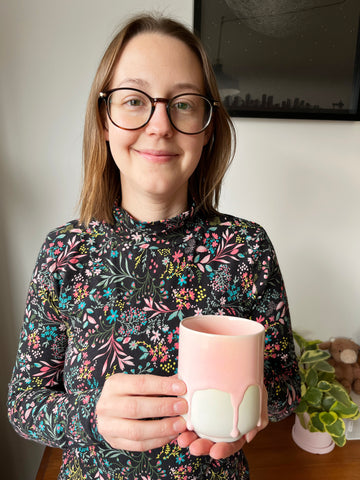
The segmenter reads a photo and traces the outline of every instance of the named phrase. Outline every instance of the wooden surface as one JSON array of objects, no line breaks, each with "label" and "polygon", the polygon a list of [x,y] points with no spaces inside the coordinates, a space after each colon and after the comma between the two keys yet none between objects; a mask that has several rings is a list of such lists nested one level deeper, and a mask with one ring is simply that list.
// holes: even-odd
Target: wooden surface
[{"label": "wooden surface", "polygon": [[249,463],[251,480],[360,480],[360,440],[348,440],[344,447],[335,447],[331,453],[321,455],[308,453],[298,447],[292,440],[291,431],[295,417],[291,416],[283,421],[271,424],[263,431],[258,434],[252,443],[246,446],[244,450]]},{"label": "wooden surface", "polygon": [[[291,436],[291,429],[295,418],[290,417],[281,422],[272,423],[263,431],[258,434],[252,443],[244,448],[250,467],[251,480],[360,480],[360,440],[349,440],[343,448],[336,447],[332,452],[324,455],[317,455],[305,452],[294,443]],[[36,480],[57,480],[61,462],[61,450],[46,447],[39,470],[37,474]]]},{"label": "wooden surface", "polygon": [[46,447],[43,455],[39,469],[37,473],[36,480],[57,480],[61,465],[62,461],[62,450],[49,447]]}]

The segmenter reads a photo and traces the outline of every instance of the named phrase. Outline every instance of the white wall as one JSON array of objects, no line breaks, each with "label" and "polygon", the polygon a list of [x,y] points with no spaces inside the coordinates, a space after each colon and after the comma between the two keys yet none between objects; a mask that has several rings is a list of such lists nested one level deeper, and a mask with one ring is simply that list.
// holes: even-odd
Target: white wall
[{"label": "white wall", "polygon": [[286,284],[291,307],[293,327],[312,338],[327,339],[332,336],[350,336],[360,343],[360,264],[359,245],[360,227],[359,223],[360,191],[360,122],[312,121],[249,119],[236,119],[238,142],[237,154],[227,178],[222,197],[223,209],[256,221],[266,228],[275,246]]},{"label": "white wall", "polygon": [[[192,23],[192,0],[102,0],[17,0],[11,1],[1,0],[0,5],[0,62],[1,67],[0,114],[0,287],[3,316],[0,344],[2,375],[0,402],[4,405],[8,381],[15,355],[28,283],[40,245],[49,230],[75,216],[81,177],[81,147],[84,110],[92,78],[105,46],[125,16],[151,7],[175,16],[188,24]],[[360,189],[360,123],[247,119],[235,119],[238,138],[237,154],[225,185],[222,200],[222,210],[257,221],[266,228],[275,245],[286,282],[292,308],[294,327],[305,333],[323,338],[333,335],[350,335],[360,343],[360,258],[358,254]],[[1,465],[9,480],[33,480],[43,449],[19,438],[8,424],[1,408]]]}]

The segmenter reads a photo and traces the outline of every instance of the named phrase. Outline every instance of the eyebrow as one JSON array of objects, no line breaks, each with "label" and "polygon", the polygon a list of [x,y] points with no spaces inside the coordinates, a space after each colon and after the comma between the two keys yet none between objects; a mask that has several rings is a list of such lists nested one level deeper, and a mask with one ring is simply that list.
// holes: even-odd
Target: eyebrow
[{"label": "eyebrow", "polygon": [[145,80],[138,78],[125,78],[125,79],[121,81],[118,85],[120,87],[121,87],[128,84],[133,84],[140,87],[148,87],[149,85],[149,83]]},{"label": "eyebrow", "polygon": [[[135,86],[139,88],[148,88],[150,87],[150,83],[143,79],[139,78],[127,78],[123,80],[118,84],[118,87],[121,87],[126,86],[130,84]],[[202,89],[197,86],[198,85],[188,82],[179,82],[181,83],[174,84],[173,87],[174,90],[194,90],[199,93],[202,93]]]}]

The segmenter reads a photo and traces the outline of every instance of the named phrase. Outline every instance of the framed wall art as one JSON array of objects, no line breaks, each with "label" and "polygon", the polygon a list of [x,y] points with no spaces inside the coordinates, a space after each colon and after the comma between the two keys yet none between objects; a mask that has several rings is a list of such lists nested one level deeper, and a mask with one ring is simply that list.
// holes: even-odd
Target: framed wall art
[{"label": "framed wall art", "polygon": [[194,0],[194,28],[208,52],[216,74],[223,102],[231,116],[347,120],[360,120],[360,36],[359,32],[360,0]]}]

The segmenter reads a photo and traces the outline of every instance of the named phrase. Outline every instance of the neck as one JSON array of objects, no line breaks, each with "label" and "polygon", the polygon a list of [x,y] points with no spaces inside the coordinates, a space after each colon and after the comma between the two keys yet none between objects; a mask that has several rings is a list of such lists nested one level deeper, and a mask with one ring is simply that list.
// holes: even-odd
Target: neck
[{"label": "neck", "polygon": [[186,211],[188,207],[187,194],[185,198],[167,199],[155,198],[131,197],[131,199],[123,196],[121,204],[122,208],[128,212],[135,220],[143,222],[152,222],[172,218]]}]

